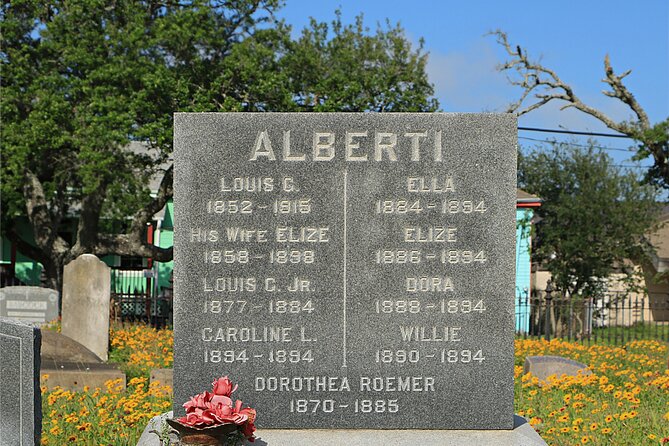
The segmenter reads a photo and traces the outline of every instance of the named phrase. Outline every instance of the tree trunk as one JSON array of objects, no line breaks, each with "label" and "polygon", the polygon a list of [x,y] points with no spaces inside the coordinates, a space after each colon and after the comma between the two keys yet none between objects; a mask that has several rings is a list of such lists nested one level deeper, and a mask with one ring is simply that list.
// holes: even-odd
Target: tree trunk
[{"label": "tree trunk", "polygon": [[127,234],[100,234],[98,225],[105,194],[104,184],[82,199],[75,239],[72,246],[58,234],[58,227],[63,217],[62,207],[49,205],[43,186],[38,177],[26,170],[26,183],[23,191],[26,204],[27,216],[30,222],[34,238],[34,245],[22,239],[16,230],[17,221],[12,221],[6,235],[16,244],[19,251],[42,264],[46,280],[45,286],[57,290],[62,295],[64,266],[82,254],[89,253],[99,256],[110,255],[123,255],[149,257],[162,262],[172,260],[172,248],[161,248],[148,243],[146,237],[146,229],[155,213],[162,209],[172,196],[172,165],[164,174],[158,194],[145,208],[137,211],[130,229]]},{"label": "tree trunk", "polygon": [[63,278],[63,274],[64,264],[61,256],[60,258],[52,259],[42,264],[44,273],[46,278],[45,285],[46,287],[57,290],[61,297],[58,310],[60,316],[62,307]]}]

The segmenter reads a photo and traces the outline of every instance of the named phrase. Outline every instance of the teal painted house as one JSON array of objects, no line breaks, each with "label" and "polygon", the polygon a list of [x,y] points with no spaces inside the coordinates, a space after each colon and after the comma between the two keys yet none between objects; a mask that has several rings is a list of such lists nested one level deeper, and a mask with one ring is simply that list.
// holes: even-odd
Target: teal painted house
[{"label": "teal painted house", "polygon": [[[41,264],[18,251],[15,246],[4,236],[0,238],[0,279],[0,286],[4,286],[7,279],[15,278],[24,284],[39,286],[42,267]],[[21,238],[33,244],[34,240],[28,219],[23,219],[22,223],[15,229]]]},{"label": "teal painted house", "polygon": [[515,292],[516,306],[516,315],[515,328],[517,333],[526,333],[529,331],[530,315],[531,265],[531,227],[535,209],[541,205],[541,199],[522,190],[518,189],[517,193],[516,216],[516,287]]}]

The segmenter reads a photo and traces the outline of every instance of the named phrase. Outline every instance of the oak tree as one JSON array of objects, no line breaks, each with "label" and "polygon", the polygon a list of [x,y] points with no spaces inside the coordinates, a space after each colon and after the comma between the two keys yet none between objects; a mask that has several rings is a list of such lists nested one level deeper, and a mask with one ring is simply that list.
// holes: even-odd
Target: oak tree
[{"label": "oak tree", "polygon": [[[399,26],[384,26],[370,32],[359,17],[354,24],[345,25],[338,14],[330,25],[314,21],[294,40],[289,26],[275,18],[279,0],[168,0],[62,1],[19,0],[3,3],[1,14],[3,25],[1,56],[3,85],[0,105],[3,118],[1,183],[2,231],[25,254],[43,264],[49,286],[61,289],[63,266],[81,254],[144,256],[167,262],[173,251],[148,244],[145,230],[155,214],[172,198],[172,113],[179,111],[434,111],[438,106],[425,72],[426,56],[421,46],[413,48]],[[35,238],[31,240],[18,228],[22,221],[27,221]],[[153,194],[148,187],[150,178],[158,178],[160,186]],[[130,142],[141,142],[145,150],[129,150]]]},{"label": "oak tree", "polygon": [[634,269],[625,267],[627,260],[641,262],[651,253],[646,236],[654,226],[660,209],[656,199],[658,190],[653,186],[639,183],[636,175],[615,166],[612,158],[591,142],[586,148],[566,143],[554,143],[549,147],[542,147],[519,154],[518,171],[518,187],[543,198],[542,206],[536,209],[535,235],[532,239],[533,260],[543,263],[550,272],[557,288],[571,297],[578,294],[589,296],[597,294],[601,279],[608,278],[617,268],[630,279],[634,279]]}]

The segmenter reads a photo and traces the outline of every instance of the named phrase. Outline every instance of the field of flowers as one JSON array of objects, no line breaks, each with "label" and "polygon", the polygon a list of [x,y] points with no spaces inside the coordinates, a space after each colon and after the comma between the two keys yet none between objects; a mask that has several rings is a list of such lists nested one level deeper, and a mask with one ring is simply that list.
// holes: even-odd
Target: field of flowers
[{"label": "field of flowers", "polygon": [[[595,345],[587,346],[561,341],[517,340],[515,344],[515,411],[528,419],[549,445],[656,445],[669,444],[669,372],[667,368],[667,345],[656,341],[633,341],[621,347]],[[78,444],[87,445],[135,445],[149,418],[169,410],[171,403],[171,388],[157,384],[147,385],[150,368],[172,367],[172,332],[168,330],[155,330],[142,325],[116,326],[111,331],[112,350],[110,356],[114,361],[125,362],[124,369],[129,376],[127,389],[123,391],[118,382],[108,382],[105,389],[91,389],[87,392],[75,393],[60,389],[49,391],[43,390],[43,424],[42,445]],[[522,363],[527,355],[557,355],[571,358],[589,365],[592,375],[578,377],[550,378],[546,383],[523,373]]]},{"label": "field of flowers", "polygon": [[[120,326],[110,328],[110,361],[123,363],[121,367],[127,374],[127,389],[123,389],[119,382],[108,381],[105,388],[90,389],[86,392],[72,392],[57,388],[51,391],[42,388],[43,425],[42,445],[59,445],[69,444],[94,445],[135,446],[148,421],[155,416],[171,410],[172,400],[172,388],[155,383],[148,384],[150,369],[172,367],[172,355],[173,338],[171,330],[156,330],[145,325]],[[59,325],[53,324],[50,329],[59,330]]]},{"label": "field of flowers", "polygon": [[125,372],[128,379],[141,376],[148,377],[151,369],[158,368],[171,368],[173,361],[173,339],[172,330],[165,329],[157,330],[144,325],[137,324],[126,326],[112,326],[110,330],[110,340],[111,346],[110,361],[122,364],[121,368]]},{"label": "field of flowers", "polygon": [[66,444],[134,446],[150,418],[170,410],[172,402],[171,388],[156,383],[147,386],[147,377],[129,379],[127,390],[123,390],[119,380],[106,382],[106,389],[91,389],[87,392],[72,392],[58,388],[49,392],[43,389],[42,396],[43,416],[42,445],[62,445]]},{"label": "field of flowers", "polygon": [[[632,341],[622,347],[606,346],[586,346],[558,340],[520,340],[515,343],[516,364],[515,371],[515,411],[526,418],[549,445],[572,445],[581,444],[604,445],[653,445],[669,443],[669,372],[667,368],[667,345],[656,341]],[[522,365],[527,355],[554,355],[572,358],[588,365],[593,374],[574,377],[551,377],[544,383],[529,374],[523,375]]]}]

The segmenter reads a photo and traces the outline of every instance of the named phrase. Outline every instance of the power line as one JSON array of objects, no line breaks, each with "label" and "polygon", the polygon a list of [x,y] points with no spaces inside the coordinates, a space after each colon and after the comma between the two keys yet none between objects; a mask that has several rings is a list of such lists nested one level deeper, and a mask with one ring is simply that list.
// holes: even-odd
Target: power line
[{"label": "power line", "polygon": [[[591,147],[600,149],[604,150],[608,150],[626,152],[631,152],[636,149],[627,149],[610,147],[606,146],[592,145],[587,145],[569,142],[566,144],[570,145],[585,148]],[[529,140],[529,141],[549,143],[558,143],[558,141],[552,140],[531,138],[529,137],[523,137],[519,136],[518,139]]]},{"label": "power line", "polygon": [[[566,144],[568,144],[572,146],[576,146],[584,148],[587,148],[591,147],[596,148],[603,150],[618,151],[630,153],[635,149],[626,149],[595,145],[586,145],[575,143],[570,142]],[[653,166],[634,165],[614,164],[613,167],[624,168],[644,169],[647,170]],[[523,137],[519,136],[518,139],[527,140],[535,142],[552,143],[557,143],[558,141],[553,140],[539,139],[527,137]]]},{"label": "power line", "polygon": [[646,170],[653,166],[644,167],[646,166],[636,165],[619,165],[615,164],[617,165],[613,165],[614,167],[625,168],[629,168],[644,169]]},{"label": "power line", "polygon": [[565,130],[552,129],[548,129],[529,127],[518,127],[518,130],[540,132],[548,133],[567,134],[575,135],[596,136],[607,137],[622,138],[633,139],[626,135],[620,134],[603,133],[593,132],[588,132]]}]

